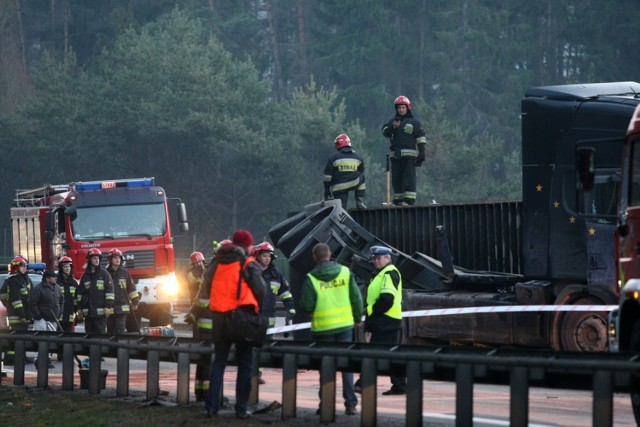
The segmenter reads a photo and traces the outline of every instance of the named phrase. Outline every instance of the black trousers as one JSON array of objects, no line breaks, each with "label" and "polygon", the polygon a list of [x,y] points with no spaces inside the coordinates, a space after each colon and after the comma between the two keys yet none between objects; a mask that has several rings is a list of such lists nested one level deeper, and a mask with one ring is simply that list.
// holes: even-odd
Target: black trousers
[{"label": "black trousers", "polygon": [[404,202],[409,205],[413,205],[416,200],[416,191],[417,187],[416,180],[416,176],[415,157],[404,157],[400,159],[391,159],[391,181],[394,193],[393,200],[394,204],[399,205]]},{"label": "black trousers", "polygon": [[[371,332],[370,343],[387,344],[401,344],[402,338],[402,329],[389,331],[379,332]],[[406,377],[402,375],[397,375],[395,374],[390,376],[391,382],[393,387],[404,390],[406,387]]]}]

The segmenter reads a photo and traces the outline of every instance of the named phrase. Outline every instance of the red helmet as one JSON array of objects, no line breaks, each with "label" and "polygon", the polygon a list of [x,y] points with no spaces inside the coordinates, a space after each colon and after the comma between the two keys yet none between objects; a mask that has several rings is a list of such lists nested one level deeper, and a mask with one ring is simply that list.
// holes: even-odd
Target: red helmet
[{"label": "red helmet", "polygon": [[89,259],[94,256],[99,256],[99,258],[102,254],[102,252],[97,248],[93,248],[89,250],[87,254],[86,259]]},{"label": "red helmet", "polygon": [[403,96],[401,95],[396,98],[394,102],[394,106],[402,105],[406,105],[408,110],[411,110],[411,104],[409,99],[405,96]]},{"label": "red helmet", "polygon": [[266,242],[262,242],[261,244],[255,246],[253,252],[253,256],[257,256],[263,252],[267,252],[273,255],[274,251],[273,247],[270,243]]},{"label": "red helmet", "polygon": [[108,257],[109,261],[113,256],[119,256],[122,260],[123,256],[123,255],[121,251],[117,248],[113,248],[109,250],[108,255]]},{"label": "red helmet", "polygon": [[67,263],[72,264],[73,262],[71,258],[67,256],[64,256],[59,259],[58,263],[61,267],[61,265]]},{"label": "red helmet", "polygon": [[193,264],[200,262],[205,260],[204,256],[201,252],[197,251],[194,251],[190,256],[190,263]]},{"label": "red helmet", "polygon": [[335,139],[335,149],[339,149],[346,146],[351,146],[351,142],[349,137],[348,135],[343,133],[343,134],[338,135]]},{"label": "red helmet", "polygon": [[21,265],[27,266],[28,262],[28,260],[22,256],[20,255],[16,255],[12,260],[10,264],[10,274],[14,274],[18,272]]}]

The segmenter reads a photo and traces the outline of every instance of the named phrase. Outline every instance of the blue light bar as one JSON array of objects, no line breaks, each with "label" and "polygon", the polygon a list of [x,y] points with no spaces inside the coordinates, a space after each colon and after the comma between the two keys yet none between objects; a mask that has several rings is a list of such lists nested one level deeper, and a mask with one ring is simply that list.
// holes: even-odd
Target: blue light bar
[{"label": "blue light bar", "polygon": [[149,187],[154,185],[154,177],[150,178],[141,178],[131,179],[115,180],[95,181],[81,182],[75,183],[75,189],[81,191],[92,190],[107,189],[123,187],[134,188]]},{"label": "blue light bar", "polygon": [[44,271],[46,268],[46,264],[44,263],[28,263],[27,265],[27,269],[29,270],[40,271]]}]

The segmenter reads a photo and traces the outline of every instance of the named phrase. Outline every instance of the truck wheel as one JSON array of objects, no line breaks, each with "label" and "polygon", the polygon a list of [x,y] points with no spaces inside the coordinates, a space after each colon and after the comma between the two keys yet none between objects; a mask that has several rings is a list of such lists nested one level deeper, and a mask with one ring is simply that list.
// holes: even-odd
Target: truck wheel
[{"label": "truck wheel", "polygon": [[[579,312],[569,312],[563,315],[560,322],[560,334],[562,350],[566,351],[593,352],[605,352],[608,348],[608,318],[606,312]],[[572,305],[601,305],[602,303],[598,298],[592,297],[584,297],[572,302]]]},{"label": "truck wheel", "polygon": [[[637,320],[634,324],[631,331],[630,342],[630,350],[640,350],[640,320]],[[640,393],[631,393],[631,403],[635,419],[638,426],[640,426]]]}]

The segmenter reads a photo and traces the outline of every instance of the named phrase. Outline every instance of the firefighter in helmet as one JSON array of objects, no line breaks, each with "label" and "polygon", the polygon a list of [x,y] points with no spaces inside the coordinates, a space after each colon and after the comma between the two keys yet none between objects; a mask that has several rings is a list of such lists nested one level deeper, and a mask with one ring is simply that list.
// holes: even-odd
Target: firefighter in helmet
[{"label": "firefighter in helmet", "polygon": [[405,96],[400,96],[395,99],[394,104],[396,115],[383,126],[382,131],[384,137],[390,140],[391,179],[394,194],[392,203],[397,206],[415,204],[416,198],[416,167],[420,167],[425,159],[426,137],[419,120],[412,115],[410,99]]},{"label": "firefighter in helmet", "polygon": [[364,201],[366,187],[364,174],[365,166],[363,158],[352,149],[351,141],[348,135],[343,133],[339,135],[335,138],[335,147],[337,151],[332,154],[328,159],[324,169],[324,200],[339,199],[343,208],[347,209],[348,196],[350,191],[355,191],[356,207],[362,209],[366,208]]},{"label": "firefighter in helmet", "polygon": [[[196,299],[203,282],[202,276],[205,269],[205,258],[202,252],[194,251],[190,256],[190,263],[191,267],[187,274],[187,279],[189,294],[191,302],[191,307],[185,318],[185,322],[192,325],[192,334],[193,338],[211,339],[212,329],[211,313],[207,307],[202,307],[196,303]],[[210,363],[208,359],[196,364],[195,382],[194,387],[196,401],[200,402],[204,402],[207,397],[209,389]]]},{"label": "firefighter in helmet", "polygon": [[[255,257],[259,265],[262,269],[262,276],[267,288],[261,306],[261,314],[268,319],[268,324],[270,328],[275,326],[276,322],[276,301],[279,296],[285,308],[286,314],[286,324],[291,323],[296,313],[294,301],[289,285],[285,277],[275,265],[275,259],[274,248],[270,243],[265,241],[254,247],[251,255]],[[264,384],[262,377],[262,369],[259,372],[259,380],[260,384]]]},{"label": "firefighter in helmet", "polygon": [[127,316],[131,315],[134,316],[138,306],[139,295],[132,277],[127,268],[123,265],[124,258],[122,252],[117,248],[112,248],[108,253],[108,263],[107,270],[111,277],[114,285],[114,315],[107,319],[107,333],[124,334],[127,330]]},{"label": "firefighter in helmet", "polygon": [[73,263],[71,258],[67,256],[62,256],[58,262],[58,284],[62,287],[64,298],[64,304],[60,321],[62,327],[64,332],[73,332],[73,329],[76,318],[76,312],[78,308],[77,292],[78,282],[73,276]]},{"label": "firefighter in helmet", "polygon": [[80,285],[78,289],[78,298],[80,302],[79,306],[82,310],[85,321],[85,331],[88,333],[107,333],[107,318],[114,313],[113,307],[115,298],[113,281],[106,269],[102,268],[100,264],[102,252],[98,248],[93,248],[88,251],[86,258],[87,260],[86,269],[80,280]]},{"label": "firefighter in helmet", "polygon": [[[9,275],[3,284],[0,290],[0,298],[5,306],[7,311],[8,319],[11,330],[22,331],[28,330],[33,317],[28,307],[29,298],[33,287],[33,284],[28,275],[28,260],[21,255],[17,255],[11,261],[9,267]],[[4,363],[8,364],[13,364],[15,352],[12,348],[6,352]]]}]

